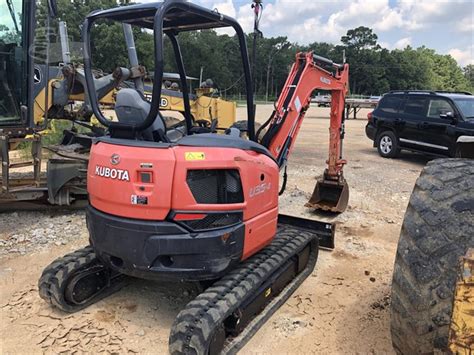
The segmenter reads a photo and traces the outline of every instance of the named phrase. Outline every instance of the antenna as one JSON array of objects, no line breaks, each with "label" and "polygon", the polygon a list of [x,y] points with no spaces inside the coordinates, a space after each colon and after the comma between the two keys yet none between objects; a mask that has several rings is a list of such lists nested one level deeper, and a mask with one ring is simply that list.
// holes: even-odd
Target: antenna
[{"label": "antenna", "polygon": [[[261,18],[261,14],[263,10],[263,7],[262,0],[253,0],[251,7],[254,11],[254,29],[253,36],[252,59],[252,81],[255,82],[256,59],[256,44],[258,36],[262,36],[263,35],[261,31],[259,29],[259,23]],[[254,89],[255,91],[255,86]]]}]

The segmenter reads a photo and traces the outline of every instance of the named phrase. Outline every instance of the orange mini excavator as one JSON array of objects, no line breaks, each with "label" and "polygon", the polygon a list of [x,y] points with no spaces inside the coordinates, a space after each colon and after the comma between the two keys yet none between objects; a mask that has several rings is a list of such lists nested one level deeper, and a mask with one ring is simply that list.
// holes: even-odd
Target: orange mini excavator
[{"label": "orange mini excavator", "polygon": [[[245,37],[241,27],[234,19],[188,2],[175,0],[162,3],[147,3],[94,12],[87,17],[83,26],[85,75],[92,107],[96,117],[108,128],[108,135],[97,139],[92,146],[87,176],[90,203],[87,209],[87,224],[90,235],[90,245],[55,261],[44,270],[39,282],[39,293],[44,300],[66,312],[78,311],[122,287],[129,276],[150,279],[201,282],[204,290],[179,313],[171,330],[169,345],[171,353],[209,354],[236,352],[292,293],[314,269],[319,247],[334,248],[334,229],[331,224],[278,214],[279,172],[285,166],[315,89],[331,90],[332,94],[328,167],[309,204],[313,206],[341,212],[347,204],[348,193],[341,169],[345,161],[341,158],[344,102],[348,81],[348,64],[340,65],[311,53],[299,53],[271,117],[263,126],[267,130],[260,141],[256,139],[251,77]],[[183,126],[167,129],[159,110],[161,86],[155,84],[151,102],[147,101],[138,82],[137,87],[118,90],[115,106],[117,121],[109,121],[101,113],[95,92],[91,63],[91,29],[95,22],[105,19],[154,31],[155,53],[154,83],[161,83],[163,71],[163,35],[167,36],[172,44],[180,77],[186,112]],[[248,139],[241,138],[239,129],[231,128],[221,135],[196,125],[190,112],[185,71],[178,42],[179,32],[224,27],[234,27],[239,44],[246,84],[248,124]]]}]

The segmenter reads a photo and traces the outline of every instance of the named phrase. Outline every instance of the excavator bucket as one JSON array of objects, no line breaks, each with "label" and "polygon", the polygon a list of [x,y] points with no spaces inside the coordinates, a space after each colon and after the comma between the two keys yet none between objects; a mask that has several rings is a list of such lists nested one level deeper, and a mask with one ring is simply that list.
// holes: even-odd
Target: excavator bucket
[{"label": "excavator bucket", "polygon": [[310,199],[305,206],[326,211],[337,212],[344,212],[347,207],[349,198],[349,186],[345,180],[339,181],[334,181],[326,179],[320,179],[317,183]]}]

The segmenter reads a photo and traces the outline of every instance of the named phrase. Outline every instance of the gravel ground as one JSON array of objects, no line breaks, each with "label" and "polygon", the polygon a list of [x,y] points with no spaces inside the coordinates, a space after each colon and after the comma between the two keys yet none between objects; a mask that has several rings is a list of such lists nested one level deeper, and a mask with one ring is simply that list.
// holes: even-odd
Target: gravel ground
[{"label": "gravel ground", "polygon": [[[315,271],[245,347],[240,353],[327,353],[336,354],[359,353],[392,353],[389,331],[390,282],[397,241],[404,212],[416,178],[428,159],[418,154],[403,153],[399,160],[381,159],[364,134],[366,111],[359,114],[362,119],[348,121],[346,125],[345,156],[349,162],[345,169],[345,175],[350,187],[350,200],[348,210],[339,216],[317,213],[304,207],[312,192],[318,176],[322,174],[327,153],[328,108],[311,108],[308,112],[289,165],[289,177],[287,190],[280,200],[281,212],[307,218],[327,220],[337,223],[336,248],[333,252],[321,251]],[[1,354],[79,352],[99,353],[166,353],[169,331],[174,318],[181,308],[196,295],[195,286],[187,284],[161,283],[137,280],[116,294],[76,314],[68,315],[52,309],[39,298],[36,285],[41,272],[52,260],[87,244],[88,239],[84,211],[72,212],[14,212],[0,214],[0,315],[0,350]],[[258,106],[258,115],[262,120],[270,114],[272,106]],[[245,111],[239,108],[239,114],[243,115]]]},{"label": "gravel ground", "polygon": [[17,212],[0,214],[0,225],[2,226],[0,244],[0,256],[16,254],[24,255],[28,253],[49,250],[53,245],[58,246],[67,244],[71,241],[77,239],[85,227],[85,213],[82,211],[71,213],[54,212],[47,214],[43,212],[29,212],[19,211]]}]

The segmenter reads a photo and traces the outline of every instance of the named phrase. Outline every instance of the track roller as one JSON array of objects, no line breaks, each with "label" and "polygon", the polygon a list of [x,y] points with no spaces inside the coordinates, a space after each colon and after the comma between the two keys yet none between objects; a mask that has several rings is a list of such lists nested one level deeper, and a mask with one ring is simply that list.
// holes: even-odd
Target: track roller
[{"label": "track roller", "polygon": [[279,230],[274,240],[270,245],[219,280],[189,303],[177,316],[171,330],[169,344],[170,354],[205,354],[236,353],[256,332],[275,311],[287,300],[296,289],[313,271],[318,255],[318,236],[308,230],[283,225],[279,225]]},{"label": "track roller", "polygon": [[39,280],[38,285],[40,297],[50,304],[66,312],[71,313],[79,311],[88,306],[117,291],[126,284],[126,276],[113,271],[105,266],[101,262],[96,256],[91,246],[89,246],[66,255],[53,261],[49,266],[45,268]]}]

